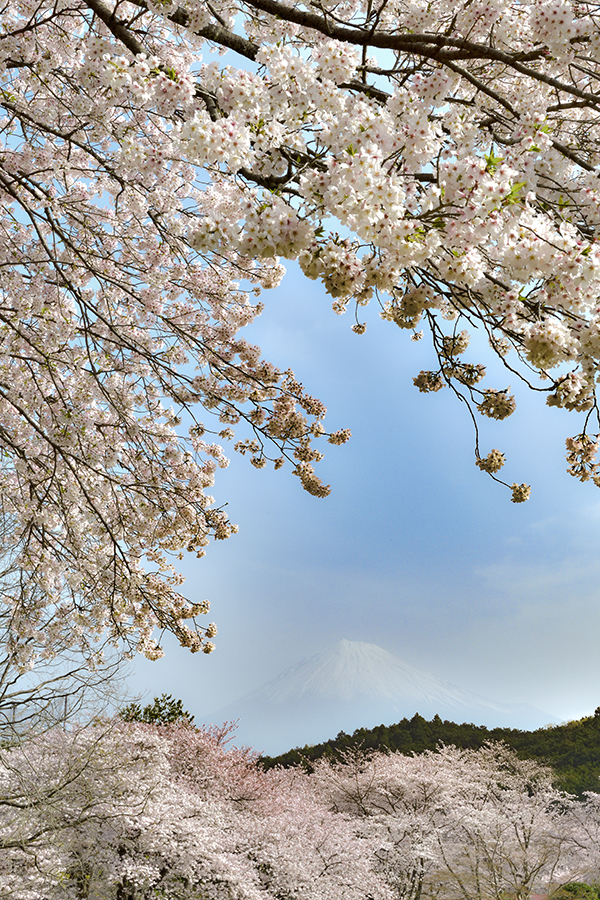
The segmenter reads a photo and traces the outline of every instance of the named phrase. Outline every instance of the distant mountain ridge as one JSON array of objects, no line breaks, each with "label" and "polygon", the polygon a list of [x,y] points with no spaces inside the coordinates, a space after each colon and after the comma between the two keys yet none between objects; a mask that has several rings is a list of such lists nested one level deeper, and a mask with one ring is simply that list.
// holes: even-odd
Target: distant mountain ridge
[{"label": "distant mountain ridge", "polygon": [[209,717],[214,722],[240,718],[238,740],[271,754],[283,752],[293,746],[325,740],[339,731],[388,723],[417,713],[430,718],[437,714],[443,718],[483,725],[519,728],[534,728],[550,723],[554,717],[528,704],[511,704],[493,701],[462,689],[431,674],[412,667],[382,648],[370,643],[342,640],[320,652],[293,665],[270,681]]}]

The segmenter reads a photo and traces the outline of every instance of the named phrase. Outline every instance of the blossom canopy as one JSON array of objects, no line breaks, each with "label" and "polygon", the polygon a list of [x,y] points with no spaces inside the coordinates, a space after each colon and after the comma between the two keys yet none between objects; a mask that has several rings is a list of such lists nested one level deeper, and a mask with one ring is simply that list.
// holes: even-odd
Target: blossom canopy
[{"label": "blossom canopy", "polygon": [[[419,339],[428,332],[440,365],[414,377],[423,393],[449,388],[468,403],[476,430],[476,464],[496,480],[505,458],[499,449],[479,450],[477,416],[505,419],[516,402],[507,386],[483,384],[486,366],[467,357],[470,329],[480,328],[513,377],[546,394],[548,404],[585,414],[567,448],[570,474],[599,484],[597,383],[600,352],[600,215],[598,118],[600,111],[600,17],[594,3],[494,1],[324,0],[318,4],[272,0],[127,0],[16,0],[3,8],[0,47],[2,121],[0,263],[0,465],[2,592],[26,667],[28,640],[42,634],[47,653],[66,637],[90,654],[101,634],[155,659],[162,653],[154,630],[173,632],[184,647],[210,652],[217,627],[192,624],[209,606],[186,601],[174,560],[236,530],[207,491],[226,458],[219,441],[229,441],[258,468],[290,462],[303,487],[318,498],[329,493],[315,472],[317,438],[343,444],[349,431],[325,432],[323,402],[308,395],[291,370],[280,371],[239,333],[262,309],[256,297],[282,280],[282,259],[297,260],[305,276],[321,281],[337,313],[354,310],[354,332],[363,334],[362,306],[378,302],[382,317]],[[511,484],[513,502],[528,499],[529,485]],[[210,54],[214,49],[229,53],[226,65]]]}]

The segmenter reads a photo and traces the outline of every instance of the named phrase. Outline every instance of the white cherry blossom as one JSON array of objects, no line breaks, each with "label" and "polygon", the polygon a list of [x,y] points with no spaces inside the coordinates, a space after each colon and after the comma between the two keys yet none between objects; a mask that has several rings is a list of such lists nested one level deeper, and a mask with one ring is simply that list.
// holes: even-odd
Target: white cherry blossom
[{"label": "white cherry blossom", "polygon": [[[211,538],[226,539],[235,529],[207,493],[227,455],[214,440],[232,437],[256,469],[288,462],[306,490],[321,498],[330,491],[315,472],[323,404],[307,395],[293,373],[279,371],[239,334],[262,310],[255,296],[281,282],[285,260],[298,260],[306,276],[321,281],[338,315],[352,308],[355,334],[365,333],[359,307],[378,303],[384,320],[432,340],[439,367],[414,376],[423,393],[451,386],[477,414],[503,419],[516,408],[507,384],[487,384],[484,363],[456,346],[457,336],[480,327],[513,377],[547,393],[548,404],[588,415],[577,435],[600,427],[596,396],[600,351],[599,33],[596,5],[565,0],[368,3],[364,0],[312,5],[271,0],[152,0],[15,0],[3,10],[0,43],[2,94],[0,185],[4,201],[0,237],[0,412],[3,602],[17,613],[21,640],[51,618],[90,654],[101,635],[156,659],[162,651],[152,633],[167,629],[192,651],[212,648],[182,592],[176,563],[186,551],[202,555]],[[499,456],[481,455],[477,435],[475,463],[497,481]],[[529,486],[506,481],[515,503],[527,499]],[[225,65],[211,53],[229,52]]]}]

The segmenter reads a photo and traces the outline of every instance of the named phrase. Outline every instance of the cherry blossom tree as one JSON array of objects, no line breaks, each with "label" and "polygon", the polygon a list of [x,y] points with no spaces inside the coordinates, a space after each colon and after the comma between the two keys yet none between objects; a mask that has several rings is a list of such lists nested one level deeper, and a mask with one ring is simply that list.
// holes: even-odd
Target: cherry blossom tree
[{"label": "cherry blossom tree", "polygon": [[330,812],[309,787],[307,777],[293,771],[264,773],[255,766],[255,756],[248,750],[225,749],[230,728],[198,730],[186,725],[157,726],[126,724],[121,721],[72,731],[56,730],[1,755],[0,844],[0,896],[23,900],[42,896],[48,900],[138,900],[142,898],[251,898],[255,900],[390,900],[386,887],[371,870],[372,845],[356,835],[348,817]]},{"label": "cherry blossom tree", "polygon": [[[267,445],[277,450],[277,467],[290,457],[305,488],[318,495],[327,493],[313,472],[311,438],[322,433],[323,405],[306,394],[291,372],[282,373],[261,359],[259,350],[236,335],[258,313],[240,279],[258,291],[281,277],[277,261],[200,256],[190,245],[188,233],[207,197],[198,180],[202,168],[182,160],[135,172],[135,162],[122,156],[123,139],[145,152],[153,144],[161,160],[163,138],[181,124],[179,81],[146,57],[139,59],[143,98],[97,82],[97,65],[119,81],[122,63],[106,63],[113,34],[86,4],[4,7],[1,59],[5,76],[1,187],[6,206],[2,230],[2,358],[1,395],[2,595],[20,639],[24,667],[34,662],[30,650],[41,635],[48,653],[67,631],[78,649],[93,655],[103,634],[155,658],[162,654],[151,634],[155,628],[171,631],[190,650],[210,652],[216,627],[190,628],[184,621],[208,611],[208,603],[189,604],[178,589],[182,580],[168,560],[187,551],[202,555],[210,537],[225,539],[235,530],[207,493],[217,467],[228,464],[220,446],[208,439],[195,411],[198,404],[215,415],[222,440],[232,437],[231,426],[245,419],[254,436],[236,445],[259,467],[266,463]],[[198,107],[193,78],[188,74],[182,96],[185,119]],[[158,29],[179,59],[178,39]],[[187,436],[176,431],[184,412],[188,419]],[[112,49],[131,54],[117,39]]]},{"label": "cherry blossom tree", "polygon": [[376,855],[378,870],[399,900],[419,900],[424,894],[431,895],[440,864],[438,838],[447,805],[447,787],[445,774],[438,758],[427,755],[408,757],[398,753],[388,754],[377,752],[365,754],[359,750],[344,755],[342,764],[321,759],[316,766],[314,779],[334,810],[347,813],[359,819],[363,832],[378,840]]},{"label": "cherry blossom tree", "polygon": [[561,883],[592,874],[591,858],[597,859],[597,809],[591,802],[586,809],[552,786],[552,772],[532,760],[522,760],[504,745],[492,744],[473,752],[448,746],[410,758],[399,753],[353,754],[340,763],[321,760],[316,767],[315,778],[335,810],[348,812],[360,820],[363,834],[378,838],[377,869],[400,900],[442,896],[459,900],[499,900],[504,897],[527,898],[536,889],[546,893]]},{"label": "cherry blossom tree", "polygon": [[452,755],[457,759],[458,767],[452,826],[439,844],[443,867],[453,897],[481,900],[509,895],[518,898],[528,898],[536,888],[547,888],[579,877],[584,869],[575,837],[571,812],[576,803],[552,785],[553,771],[532,760],[520,760],[513,751],[503,746],[491,745],[477,752],[451,751],[444,767],[447,772]]},{"label": "cherry blossom tree", "polygon": [[[305,489],[319,497],[329,492],[315,474],[315,437],[342,444],[349,432],[325,433],[323,403],[307,394],[291,370],[279,371],[238,334],[261,310],[258,294],[278,284],[285,270],[279,259],[297,260],[306,277],[321,280],[338,314],[353,309],[355,333],[364,333],[363,305],[377,303],[383,318],[420,340],[427,331],[438,366],[415,375],[415,386],[426,394],[447,387],[466,404],[475,426],[475,464],[498,481],[505,455],[479,446],[479,416],[503,420],[516,408],[509,386],[485,382],[485,363],[466,357],[471,329],[481,329],[512,380],[521,379],[553,405],[581,414],[567,446],[569,473],[600,485],[597,378],[600,349],[598,140],[599,19],[596,3],[560,0],[439,0],[322,0],[318,3],[248,0],[17,0],[2,8],[2,139],[0,187],[4,199],[0,248],[0,391],[2,596],[24,645],[39,632],[49,653],[59,632],[90,656],[102,635],[154,659],[162,653],[156,631],[170,631],[189,649],[211,651],[215,627],[194,624],[208,606],[186,601],[175,563],[185,551],[202,555],[210,538],[227,538],[235,528],[207,492],[226,457],[219,441],[229,441],[258,468],[290,464]],[[527,500],[528,485],[510,483],[514,502]],[[211,48],[229,55],[225,66],[209,55]]]},{"label": "cherry blossom tree", "polygon": [[598,884],[600,880],[600,794],[588,791],[581,802],[573,804],[570,810],[573,840],[583,882],[594,885]]},{"label": "cherry blossom tree", "polygon": [[[103,714],[126,697],[123,685],[126,667],[119,655],[110,647],[99,645],[96,649],[102,652],[102,661],[90,666],[89,657],[73,647],[70,633],[53,635],[51,652],[49,652],[43,628],[36,636],[22,637],[13,627],[13,611],[0,608],[0,745],[17,743],[37,733],[74,721],[88,721],[95,716]],[[53,626],[51,614],[44,624],[48,627]],[[23,665],[23,659],[36,661],[34,665]]]}]

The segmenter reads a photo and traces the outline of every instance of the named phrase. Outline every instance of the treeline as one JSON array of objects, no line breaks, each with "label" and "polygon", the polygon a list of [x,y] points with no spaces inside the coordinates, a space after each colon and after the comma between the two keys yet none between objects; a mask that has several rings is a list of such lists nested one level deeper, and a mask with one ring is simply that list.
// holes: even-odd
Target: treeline
[{"label": "treeline", "polygon": [[410,719],[405,718],[393,725],[380,725],[371,729],[359,728],[350,735],[342,731],[336,737],[324,743],[296,748],[276,757],[262,757],[260,763],[265,770],[280,765],[285,767],[300,764],[311,770],[311,763],[321,758],[334,758],[350,748],[398,751],[404,754],[421,753],[426,750],[434,750],[441,744],[476,750],[489,741],[503,741],[523,759],[533,759],[552,767],[555,773],[555,785],[560,789],[579,796],[588,791],[600,792],[600,706],[593,716],[555,726],[549,726],[532,731],[504,728],[489,728],[472,724],[459,724],[440,718],[437,714],[430,722],[417,714]]}]

